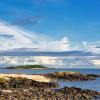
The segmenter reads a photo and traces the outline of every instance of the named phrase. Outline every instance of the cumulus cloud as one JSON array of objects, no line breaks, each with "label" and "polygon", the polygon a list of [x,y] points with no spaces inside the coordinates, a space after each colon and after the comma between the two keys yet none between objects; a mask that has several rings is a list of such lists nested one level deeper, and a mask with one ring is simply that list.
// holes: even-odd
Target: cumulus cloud
[{"label": "cumulus cloud", "polygon": [[45,41],[43,44],[43,42],[40,44],[41,50],[54,51],[65,51],[69,50],[70,43],[67,37],[65,37],[60,40],[59,40]]}]

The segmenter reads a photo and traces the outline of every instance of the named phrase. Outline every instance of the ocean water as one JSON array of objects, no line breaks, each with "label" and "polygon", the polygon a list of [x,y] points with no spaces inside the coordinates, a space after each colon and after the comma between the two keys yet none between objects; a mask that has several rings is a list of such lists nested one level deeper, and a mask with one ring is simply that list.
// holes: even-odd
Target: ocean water
[{"label": "ocean water", "polygon": [[[54,68],[50,69],[33,69],[35,70],[31,69],[19,69],[21,70],[17,69],[0,69],[0,73],[16,73],[31,74],[42,74],[51,72],[66,71],[72,71],[79,72],[85,74],[96,74],[100,75],[100,69],[75,69],[61,68]],[[75,82],[63,81],[58,81],[58,82],[60,86],[60,88],[64,87],[65,86],[73,87],[71,86],[79,87],[85,89],[89,89],[93,90],[98,91],[100,92],[100,78],[95,79],[97,80],[85,81],[79,81]]]}]

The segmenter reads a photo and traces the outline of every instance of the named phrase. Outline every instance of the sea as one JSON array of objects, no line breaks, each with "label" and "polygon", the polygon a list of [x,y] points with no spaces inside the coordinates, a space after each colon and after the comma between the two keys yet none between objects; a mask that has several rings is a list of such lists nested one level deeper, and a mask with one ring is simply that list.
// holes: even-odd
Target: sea
[{"label": "sea", "polygon": [[[17,73],[21,74],[19,73],[26,74],[44,74],[52,72],[67,71],[79,72],[85,74],[95,74],[100,75],[100,69],[80,69],[76,68],[78,69],[72,68],[74,69],[70,68],[52,68],[48,69],[0,69],[0,73],[7,73],[5,74],[9,73],[12,74],[10,73],[15,73],[13,74]],[[82,81],[71,82],[67,81],[56,81],[59,83],[60,87],[58,88],[62,88],[66,86],[71,87],[79,87],[80,88],[94,90],[100,92],[100,78],[96,78],[96,80]]]}]

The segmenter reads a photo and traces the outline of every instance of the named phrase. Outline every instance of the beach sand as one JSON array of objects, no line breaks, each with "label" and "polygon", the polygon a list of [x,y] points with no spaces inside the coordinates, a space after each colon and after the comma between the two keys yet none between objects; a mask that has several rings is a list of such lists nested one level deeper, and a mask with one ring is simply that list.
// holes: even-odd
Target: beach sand
[{"label": "beach sand", "polygon": [[16,77],[14,78],[18,77],[30,79],[40,82],[50,82],[51,80],[51,79],[46,77],[42,75],[34,75],[20,74],[0,74],[0,78],[9,79],[12,77]]}]

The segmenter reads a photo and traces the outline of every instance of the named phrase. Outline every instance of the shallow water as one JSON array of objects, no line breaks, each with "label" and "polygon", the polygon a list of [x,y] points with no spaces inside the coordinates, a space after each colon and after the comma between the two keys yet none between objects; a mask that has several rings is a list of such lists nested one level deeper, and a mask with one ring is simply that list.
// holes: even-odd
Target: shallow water
[{"label": "shallow water", "polygon": [[[90,74],[100,74],[100,69],[70,69],[66,68],[68,69],[64,68],[66,69],[59,68],[57,69],[33,69],[35,70],[31,69],[19,69],[21,70],[15,69],[0,69],[0,73],[17,73],[32,74],[42,74],[51,72],[62,71],[75,71],[85,74],[83,73],[87,74],[85,73]],[[58,82],[60,85],[60,87],[69,86],[70,87],[74,86],[86,89],[90,89],[95,90],[100,92],[100,78],[95,79],[97,80],[85,81],[74,82],[64,81],[58,81]]]}]

